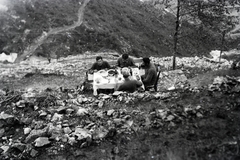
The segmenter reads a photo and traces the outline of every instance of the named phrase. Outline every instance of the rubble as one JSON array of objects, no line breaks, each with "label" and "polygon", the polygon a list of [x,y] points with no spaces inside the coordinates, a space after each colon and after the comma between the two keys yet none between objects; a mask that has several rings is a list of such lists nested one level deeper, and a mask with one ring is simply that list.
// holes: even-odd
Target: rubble
[{"label": "rubble", "polygon": [[221,76],[217,76],[216,79],[215,77],[213,83],[209,85],[208,90],[211,91],[215,91],[232,92],[240,92],[240,77],[236,77],[224,76],[226,77]]},{"label": "rubble", "polygon": [[[61,150],[69,146],[83,148],[92,144],[98,144],[105,140],[110,140],[116,135],[130,135],[151,129],[160,129],[174,132],[180,123],[185,125],[194,119],[201,120],[207,118],[206,114],[210,114],[209,109],[199,104],[193,105],[175,104],[175,99],[181,98],[181,93],[176,90],[195,92],[193,94],[201,92],[198,88],[188,89],[187,78],[182,70],[179,69],[174,71],[163,71],[160,76],[159,88],[161,88],[161,92],[154,92],[150,91],[129,93],[117,91],[110,95],[103,94],[96,96],[85,94],[74,89],[66,88],[56,90],[50,89],[44,91],[36,90],[31,88],[17,92],[9,92],[4,90],[0,90],[0,97],[1,107],[6,109],[0,113],[0,137],[2,137],[1,155],[11,153],[10,149],[14,147],[32,157],[37,157],[42,147],[46,147],[47,154],[52,155],[60,154]],[[240,93],[240,78],[227,76],[223,77],[215,77],[213,82],[209,87],[209,91],[220,91],[236,93]],[[210,67],[204,64],[210,64],[210,62],[206,62],[201,58],[195,57],[193,62],[189,63],[192,59],[185,58],[180,60],[186,65],[193,66],[204,61],[202,67]],[[22,134],[16,140],[13,134],[8,134],[15,124],[17,126],[15,131]],[[115,155],[121,153],[121,149],[117,147],[112,149]],[[164,64],[168,65],[169,60],[165,58]],[[228,64],[222,63],[222,67],[228,67]],[[53,64],[45,64],[47,68]],[[44,69],[39,71],[42,73],[47,70]],[[79,64],[73,64],[76,68]],[[160,61],[164,60],[164,59],[155,59]],[[172,101],[172,106],[168,105]],[[152,103],[157,103],[152,107]],[[73,67],[65,65],[64,67]]]},{"label": "rubble", "polygon": [[51,143],[48,138],[49,137],[41,137],[37,138],[34,142],[35,142],[35,147],[42,147]]}]

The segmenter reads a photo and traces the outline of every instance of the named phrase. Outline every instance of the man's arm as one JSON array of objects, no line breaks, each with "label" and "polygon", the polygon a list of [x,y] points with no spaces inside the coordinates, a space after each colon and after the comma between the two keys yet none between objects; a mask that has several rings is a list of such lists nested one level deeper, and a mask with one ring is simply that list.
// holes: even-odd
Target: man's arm
[{"label": "man's arm", "polygon": [[96,63],[94,63],[90,69],[91,70],[96,70]]},{"label": "man's arm", "polygon": [[120,57],[117,61],[117,66],[120,67]]},{"label": "man's arm", "polygon": [[135,66],[134,60],[131,58],[130,59],[130,66]]},{"label": "man's arm", "polygon": [[110,64],[107,62],[106,61],[106,66],[109,70],[111,68]]}]

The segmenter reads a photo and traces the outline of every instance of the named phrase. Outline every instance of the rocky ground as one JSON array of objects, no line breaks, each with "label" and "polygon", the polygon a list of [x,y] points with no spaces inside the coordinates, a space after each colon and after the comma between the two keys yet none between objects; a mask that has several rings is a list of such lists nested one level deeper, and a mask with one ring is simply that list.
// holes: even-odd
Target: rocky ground
[{"label": "rocky ground", "polygon": [[[49,64],[47,60],[39,62],[33,60],[25,61],[18,65],[14,64],[1,64],[0,99],[0,159],[132,159],[174,159],[178,160],[209,159],[230,159],[236,160],[240,158],[239,148],[240,144],[240,112],[239,108],[240,104],[240,78],[239,70],[231,70],[231,60],[220,64],[209,59],[197,57],[177,59],[178,63],[176,71],[170,71],[171,58],[152,58],[156,63],[160,63],[162,70],[158,87],[159,91],[139,92],[129,94],[121,92],[115,92],[114,94],[93,96],[90,89],[83,92],[80,87],[85,77],[85,72],[94,60],[95,53],[87,53],[82,55],[60,59]],[[118,55],[114,53],[101,53],[104,58],[114,64]]]}]

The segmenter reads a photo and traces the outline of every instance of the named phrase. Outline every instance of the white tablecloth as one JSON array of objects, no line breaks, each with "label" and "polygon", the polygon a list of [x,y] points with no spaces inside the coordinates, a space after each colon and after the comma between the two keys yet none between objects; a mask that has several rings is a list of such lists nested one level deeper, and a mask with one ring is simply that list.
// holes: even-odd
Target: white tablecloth
[{"label": "white tablecloth", "polygon": [[[111,76],[108,75],[108,71],[99,71],[94,73],[93,76],[93,95],[97,95],[97,90],[100,89],[112,89],[116,90],[120,84],[122,84],[124,81],[123,75],[121,73],[121,69],[117,69],[118,73],[117,75]],[[129,78],[136,79],[137,79],[137,76],[141,77],[140,70],[137,68],[131,68],[132,72],[132,76]],[[142,88],[144,89],[144,87],[142,84]]]}]

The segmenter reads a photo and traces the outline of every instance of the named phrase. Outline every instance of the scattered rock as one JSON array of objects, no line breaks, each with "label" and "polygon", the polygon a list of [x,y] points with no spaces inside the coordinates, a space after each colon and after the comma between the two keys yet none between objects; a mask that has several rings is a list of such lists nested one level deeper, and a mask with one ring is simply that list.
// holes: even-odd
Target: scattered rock
[{"label": "scattered rock", "polygon": [[69,134],[73,131],[68,127],[64,127],[63,130],[65,134]]},{"label": "scattered rock", "polygon": [[69,108],[67,109],[66,110],[66,114],[70,114],[74,112],[74,109],[70,108]]},{"label": "scattered rock", "polygon": [[47,112],[41,110],[40,113],[39,117],[46,117],[47,116]]},{"label": "scattered rock", "polygon": [[32,157],[36,157],[38,155],[38,151],[34,149],[32,149],[30,153],[31,158]]},{"label": "scattered rock", "polygon": [[26,144],[20,143],[17,143],[13,144],[14,145],[10,148],[16,148],[20,151],[23,152],[25,150],[26,146]]},{"label": "scattered rock", "polygon": [[3,112],[1,112],[0,115],[0,119],[5,120],[6,120],[14,118],[14,116],[7,114],[6,114]]},{"label": "scattered rock", "polygon": [[60,106],[57,110],[58,114],[65,114],[66,113],[66,109],[68,109],[64,106]]},{"label": "scattered rock", "polygon": [[196,115],[198,118],[202,118],[204,116],[200,113],[198,111]]},{"label": "scattered rock", "polygon": [[98,103],[98,107],[101,108],[104,106],[104,101],[101,101]]},{"label": "scattered rock", "polygon": [[22,108],[26,106],[25,105],[26,101],[25,100],[21,100],[17,102],[16,105],[18,108]]},{"label": "scattered rock", "polygon": [[48,138],[49,137],[41,137],[37,138],[34,142],[35,142],[35,147],[41,147],[47,145],[51,143]]},{"label": "scattered rock", "polygon": [[88,114],[88,113],[87,109],[79,107],[79,108],[76,114],[78,116],[83,116],[87,114]]},{"label": "scattered rock", "polygon": [[78,142],[75,140],[75,137],[69,137],[68,139],[68,143],[71,145],[75,144],[76,143]]},{"label": "scattered rock", "polygon": [[4,145],[0,147],[3,151],[3,153],[6,153],[9,149],[11,147]]},{"label": "scattered rock", "polygon": [[25,142],[28,143],[39,137],[46,135],[47,133],[48,126],[42,129],[35,130],[35,129],[31,131],[29,135],[26,137]]},{"label": "scattered rock", "polygon": [[117,97],[118,96],[122,94],[123,93],[125,92],[119,91],[115,91],[113,94],[113,96]]},{"label": "scattered rock", "polygon": [[31,132],[31,128],[30,128],[26,127],[28,128],[24,128],[24,134],[26,135],[30,133]]},{"label": "scattered rock", "polygon": [[112,114],[116,111],[113,109],[109,110],[108,109],[107,114],[108,116],[112,116]]},{"label": "scattered rock", "polygon": [[4,127],[3,129],[2,127],[0,130],[0,137],[2,137],[4,135],[5,131]]},{"label": "scattered rock", "polygon": [[111,98],[111,96],[107,95],[105,95],[101,98],[105,100]]},{"label": "scattered rock", "polygon": [[172,121],[175,117],[172,115],[170,115],[167,117],[167,121]]},{"label": "scattered rock", "polygon": [[81,140],[86,138],[89,137],[91,138],[92,136],[89,130],[77,127],[76,126],[75,132],[74,132],[71,134],[77,137],[77,140]]},{"label": "scattered rock", "polygon": [[54,114],[51,121],[53,122],[58,121],[60,121],[63,117],[63,115],[56,113],[54,113]]}]

